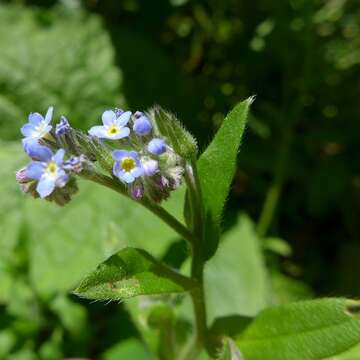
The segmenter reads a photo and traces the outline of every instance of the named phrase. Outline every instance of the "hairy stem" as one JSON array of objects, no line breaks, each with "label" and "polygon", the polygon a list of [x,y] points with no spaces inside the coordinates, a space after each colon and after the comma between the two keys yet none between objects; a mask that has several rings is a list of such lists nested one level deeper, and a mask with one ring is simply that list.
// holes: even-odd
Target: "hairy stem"
[{"label": "hairy stem", "polygon": [[206,318],[206,310],[203,284],[204,262],[203,256],[204,236],[204,213],[201,189],[199,179],[197,172],[196,159],[192,159],[191,163],[187,165],[185,177],[187,183],[189,195],[189,199],[192,217],[192,224],[194,236],[194,241],[192,244],[192,253],[191,278],[197,281],[199,285],[196,289],[192,290],[191,295],[194,310],[196,331],[195,338],[189,349],[188,349],[184,358],[188,360],[196,358],[206,344],[206,335],[207,331]]}]

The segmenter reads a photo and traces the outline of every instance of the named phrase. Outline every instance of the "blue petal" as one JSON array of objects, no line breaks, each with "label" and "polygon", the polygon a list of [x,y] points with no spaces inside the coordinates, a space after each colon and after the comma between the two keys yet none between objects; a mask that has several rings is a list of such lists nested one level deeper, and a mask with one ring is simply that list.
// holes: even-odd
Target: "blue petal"
[{"label": "blue petal", "polygon": [[44,134],[46,134],[50,132],[52,128],[52,125],[47,125],[44,130]]},{"label": "blue petal", "polygon": [[30,178],[35,180],[39,180],[43,174],[45,167],[44,163],[40,162],[31,162],[26,168],[26,175]]},{"label": "blue petal", "polygon": [[33,159],[42,161],[43,162],[47,162],[52,158],[53,154],[51,150],[45,146],[40,145],[37,143],[33,141],[28,141],[24,147],[25,152]]},{"label": "blue petal", "polygon": [[51,106],[50,106],[47,111],[46,115],[45,116],[45,123],[49,124],[51,122],[53,114],[53,109],[55,109]]},{"label": "blue petal", "polygon": [[37,185],[36,189],[39,194],[41,198],[43,198],[51,194],[55,187],[55,181],[54,179],[47,176],[42,176],[40,180]]},{"label": "blue petal", "polygon": [[112,156],[114,160],[119,161],[121,161],[124,157],[129,156],[129,152],[125,150],[116,150],[112,152]]},{"label": "blue petal", "polygon": [[115,121],[116,125],[121,126],[125,126],[128,122],[129,121],[132,114],[130,111],[127,111],[120,115]]},{"label": "blue petal", "polygon": [[59,149],[54,156],[54,160],[59,167],[63,162],[64,157],[65,153],[64,149]]},{"label": "blue petal", "polygon": [[110,110],[106,110],[102,115],[102,120],[103,124],[108,126],[114,123],[116,119],[116,115],[114,111]]},{"label": "blue petal", "polygon": [[66,174],[64,170],[60,169],[59,171],[58,169],[58,175],[56,181],[56,186],[59,187],[64,187],[68,181],[69,180],[69,176]]},{"label": "blue petal", "polygon": [[129,136],[130,132],[130,129],[128,127],[124,127],[120,129],[119,133],[118,133],[114,135],[106,135],[106,138],[116,140]]},{"label": "blue petal", "polygon": [[123,171],[120,166],[120,162],[115,162],[113,166],[113,174],[118,177],[120,177],[123,173]]},{"label": "blue petal", "polygon": [[121,180],[127,183],[132,183],[135,179],[135,177],[129,172],[124,172],[123,174],[119,176]]},{"label": "blue petal", "polygon": [[106,130],[104,126],[94,126],[88,131],[90,135],[101,138],[103,138],[107,136],[107,134]]},{"label": "blue petal", "polygon": [[128,155],[134,159],[136,160],[139,159],[139,155],[138,152],[134,151],[129,151]]},{"label": "blue petal", "polygon": [[134,168],[131,172],[131,175],[136,178],[143,175],[144,173],[144,172],[143,168],[139,167]]},{"label": "blue petal", "polygon": [[24,135],[26,137],[32,137],[32,136],[34,132],[35,131],[34,126],[33,124],[28,123],[23,126],[22,126],[20,130],[21,130],[22,135]]},{"label": "blue petal", "polygon": [[36,112],[34,113],[30,113],[28,117],[28,119],[29,123],[35,126],[39,125],[44,119],[42,115]]}]

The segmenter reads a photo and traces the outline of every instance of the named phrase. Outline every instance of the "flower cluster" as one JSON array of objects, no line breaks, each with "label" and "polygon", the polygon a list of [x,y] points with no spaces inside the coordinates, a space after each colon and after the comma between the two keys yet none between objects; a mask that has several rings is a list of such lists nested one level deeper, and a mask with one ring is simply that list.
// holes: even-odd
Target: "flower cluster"
[{"label": "flower cluster", "polygon": [[138,111],[134,113],[120,109],[106,110],[102,115],[102,125],[92,127],[87,134],[71,127],[68,120],[62,115],[55,127],[51,124],[54,108],[50,106],[44,118],[40,113],[31,113],[28,118],[28,122],[20,129],[24,136],[23,143],[24,150],[31,159],[30,163],[24,168],[17,172],[16,178],[23,191],[34,196],[52,200],[61,205],[70,201],[72,195],[77,191],[75,176],[82,176],[88,179],[106,179],[125,189],[129,195],[138,200],[145,197],[152,201],[159,202],[169,196],[170,192],[180,185],[184,170],[184,159],[175,152],[168,140],[161,135],[152,116]]}]

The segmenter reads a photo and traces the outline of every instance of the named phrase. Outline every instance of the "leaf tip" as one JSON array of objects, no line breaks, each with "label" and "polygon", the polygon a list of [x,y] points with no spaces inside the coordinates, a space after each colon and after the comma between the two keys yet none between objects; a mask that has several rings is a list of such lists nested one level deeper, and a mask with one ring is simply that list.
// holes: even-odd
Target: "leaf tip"
[{"label": "leaf tip", "polygon": [[251,96],[246,100],[248,104],[248,106],[252,105],[252,103],[256,100],[256,96],[258,95],[253,95]]}]

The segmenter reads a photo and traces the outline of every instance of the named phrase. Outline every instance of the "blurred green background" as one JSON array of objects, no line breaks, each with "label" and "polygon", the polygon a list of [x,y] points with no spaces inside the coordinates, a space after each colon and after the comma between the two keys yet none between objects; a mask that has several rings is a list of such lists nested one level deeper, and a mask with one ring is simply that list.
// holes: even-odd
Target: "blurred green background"
[{"label": "blurred green background", "polygon": [[[97,359],[152,359],[140,342],[137,304],[131,302],[127,309],[119,304],[90,303],[68,294],[77,282],[101,261],[126,244],[143,247],[172,266],[180,268],[187,256],[186,246],[174,233],[145,210],[96,186],[81,182],[81,190],[69,206],[63,208],[24,197],[15,182],[14,172],[27,162],[21,150],[19,128],[32,110],[44,113],[49,105],[55,105],[56,118],[65,114],[73,126],[85,129],[98,122],[102,111],[115,106],[142,111],[156,103],[176,113],[198,140],[200,149],[204,149],[228,112],[237,102],[251,95],[256,95],[239,158],[238,167],[224,218],[224,227],[228,235],[228,244],[242,240],[244,253],[234,260],[244,282],[237,291],[255,296],[242,299],[244,315],[251,314],[264,306],[315,296],[335,295],[360,298],[360,106],[360,5],[354,0],[291,0],[281,1],[259,0],[192,0],[87,0],[0,1],[0,300],[0,359],[61,359],[65,357],[79,357]],[[180,312],[184,318],[176,324],[187,334],[192,327],[186,306]],[[221,256],[216,263],[223,270],[218,281],[227,283],[232,269],[223,268]],[[180,215],[179,192],[166,206]],[[219,306],[222,298],[215,290],[209,305]],[[253,266],[261,272],[247,283]],[[148,329],[162,334],[156,324],[148,323]],[[243,235],[231,231],[239,225]],[[243,212],[240,222],[235,219]]]}]

